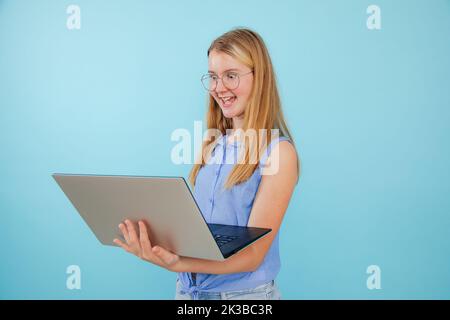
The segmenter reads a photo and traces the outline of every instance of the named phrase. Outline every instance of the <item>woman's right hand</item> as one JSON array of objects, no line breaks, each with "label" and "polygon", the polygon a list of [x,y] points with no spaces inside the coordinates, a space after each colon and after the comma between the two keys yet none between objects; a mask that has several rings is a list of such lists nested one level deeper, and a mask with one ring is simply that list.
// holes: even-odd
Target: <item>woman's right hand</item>
[{"label": "woman's right hand", "polygon": [[114,239],[114,243],[118,245],[128,252],[142,259],[172,271],[179,260],[179,256],[161,247],[157,246],[152,247],[146,225],[143,220],[138,222],[139,230],[139,237],[133,222],[126,218],[125,223],[119,224],[119,228],[122,233],[126,243],[125,243],[118,239]]}]

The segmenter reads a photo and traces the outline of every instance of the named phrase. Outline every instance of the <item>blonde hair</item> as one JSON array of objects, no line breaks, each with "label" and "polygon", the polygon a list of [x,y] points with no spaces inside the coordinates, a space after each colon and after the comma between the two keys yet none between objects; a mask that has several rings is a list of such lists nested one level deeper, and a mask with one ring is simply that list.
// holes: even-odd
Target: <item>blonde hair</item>
[{"label": "blonde hair", "polygon": [[[289,131],[281,109],[281,103],[276,83],[275,75],[268,51],[260,35],[249,29],[238,28],[230,31],[215,39],[211,44],[207,52],[208,57],[212,50],[224,53],[236,59],[253,70],[254,80],[248,102],[244,112],[244,119],[243,130],[254,129],[260,135],[260,129],[266,129],[268,142],[272,141],[271,129],[278,129],[281,136],[287,137],[294,143],[292,136]],[[232,119],[224,117],[220,108],[214,98],[210,94],[208,105],[207,116],[207,129],[218,129],[224,136],[227,130],[232,129]],[[258,163],[250,163],[244,160],[244,163],[235,164],[225,183],[225,188],[230,188],[249,179],[258,167]],[[189,175],[189,180],[192,186],[195,186],[195,181],[198,173],[208,157],[215,143],[216,137],[203,142],[201,161],[196,161]],[[250,147],[246,143],[244,156],[247,161],[250,156]],[[262,152],[258,152],[258,162],[262,156]],[[297,169],[299,164],[297,159]]]}]

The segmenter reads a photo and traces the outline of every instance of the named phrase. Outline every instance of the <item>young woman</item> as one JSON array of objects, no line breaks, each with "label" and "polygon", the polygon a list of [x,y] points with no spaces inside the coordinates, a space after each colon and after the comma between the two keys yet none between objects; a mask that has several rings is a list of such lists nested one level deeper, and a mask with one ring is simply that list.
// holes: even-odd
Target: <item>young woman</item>
[{"label": "young woman", "polygon": [[[119,226],[126,243],[115,238],[115,243],[130,253],[173,272],[177,272],[176,299],[280,299],[281,295],[274,281],[280,269],[279,242],[279,229],[299,175],[299,163],[295,147],[283,116],[271,60],[263,40],[256,32],[246,29],[235,29],[214,40],[207,52],[209,72],[201,78],[203,85],[209,92],[209,104],[206,117],[208,129],[218,130],[221,135],[215,135],[204,141],[200,161],[194,165],[189,177],[194,190],[194,196],[206,221],[212,223],[270,228],[272,232],[224,261],[216,261],[178,256],[159,246],[152,246],[145,222],[139,221],[137,226],[131,221],[127,220]],[[258,143],[248,143],[246,132],[252,130],[256,135]],[[239,162],[234,156],[239,148]],[[255,154],[257,161],[250,161]],[[210,161],[220,159],[227,161]]]}]

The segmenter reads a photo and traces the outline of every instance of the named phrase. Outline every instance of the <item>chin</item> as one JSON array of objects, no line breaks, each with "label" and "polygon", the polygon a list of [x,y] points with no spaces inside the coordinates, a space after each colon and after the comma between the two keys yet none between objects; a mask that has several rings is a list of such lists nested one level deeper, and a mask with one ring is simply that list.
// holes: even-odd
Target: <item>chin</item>
[{"label": "chin", "polygon": [[231,108],[224,108],[221,106],[222,113],[225,118],[233,118],[239,116],[240,113],[237,110],[236,106],[234,106]]},{"label": "chin", "polygon": [[235,115],[234,113],[227,110],[225,112],[222,108],[222,113],[225,118],[230,118],[230,119],[236,116]]}]

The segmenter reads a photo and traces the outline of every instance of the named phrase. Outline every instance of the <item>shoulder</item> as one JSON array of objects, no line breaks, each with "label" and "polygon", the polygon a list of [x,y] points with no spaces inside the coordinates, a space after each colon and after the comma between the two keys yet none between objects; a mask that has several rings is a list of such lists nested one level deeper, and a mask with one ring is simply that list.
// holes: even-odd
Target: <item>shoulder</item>
[{"label": "shoulder", "polygon": [[274,147],[279,149],[280,156],[280,160],[281,158],[290,163],[291,162],[296,162],[297,160],[297,152],[294,146],[291,142],[287,140],[282,140]]},{"label": "shoulder", "polygon": [[299,162],[298,155],[296,149],[292,143],[288,140],[283,140],[278,143],[274,145],[270,152],[269,156],[267,160],[267,164],[263,170],[262,175],[276,175],[284,177],[293,177],[297,178],[299,175]]},{"label": "shoulder", "polygon": [[297,170],[298,158],[297,152],[293,144],[289,141],[284,140],[286,141],[281,141],[276,145],[275,149],[278,148],[280,165],[280,169],[285,168],[289,171],[289,173],[297,175],[298,174]]}]

